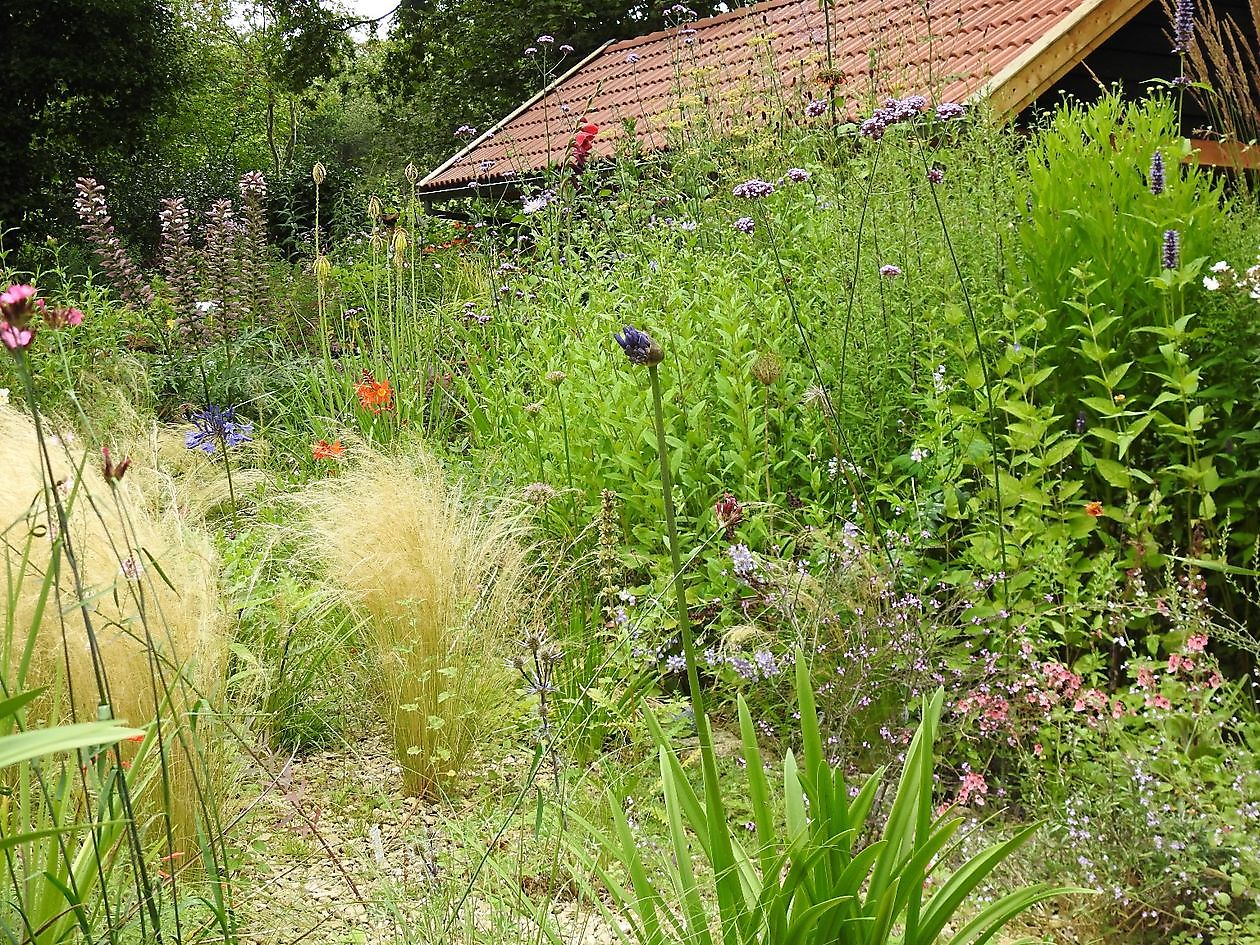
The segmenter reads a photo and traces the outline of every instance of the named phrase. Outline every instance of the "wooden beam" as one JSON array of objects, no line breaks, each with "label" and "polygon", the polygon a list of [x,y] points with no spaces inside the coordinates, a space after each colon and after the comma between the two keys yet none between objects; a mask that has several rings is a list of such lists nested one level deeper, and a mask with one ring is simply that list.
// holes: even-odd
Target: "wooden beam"
[{"label": "wooden beam", "polygon": [[1223,141],[1204,139],[1191,139],[1192,159],[1197,158],[1198,164],[1235,169],[1260,169],[1260,145],[1249,145],[1234,141]]},{"label": "wooden beam", "polygon": [[1153,0],[1086,0],[1055,27],[1044,35],[1008,66],[991,79],[973,98],[987,98],[995,113],[1003,119],[1013,118],[1029,105],[1128,22]]}]

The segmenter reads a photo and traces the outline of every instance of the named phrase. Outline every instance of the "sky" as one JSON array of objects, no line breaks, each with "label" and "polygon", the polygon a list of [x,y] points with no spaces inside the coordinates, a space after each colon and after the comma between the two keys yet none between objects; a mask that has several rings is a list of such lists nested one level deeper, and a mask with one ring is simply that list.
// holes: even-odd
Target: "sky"
[{"label": "sky", "polygon": [[398,0],[340,0],[341,5],[345,6],[352,12],[366,18],[376,18],[393,10],[398,4]]}]

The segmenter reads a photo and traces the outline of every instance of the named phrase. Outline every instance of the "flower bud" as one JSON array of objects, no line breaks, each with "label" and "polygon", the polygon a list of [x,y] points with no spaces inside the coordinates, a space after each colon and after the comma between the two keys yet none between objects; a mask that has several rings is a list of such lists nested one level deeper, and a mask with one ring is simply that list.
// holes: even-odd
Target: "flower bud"
[{"label": "flower bud", "polygon": [[331,274],[331,264],[327,256],[320,254],[316,259],[314,263],[314,274],[317,280],[321,285],[326,282]]},{"label": "flower bud", "polygon": [[415,164],[409,162],[406,166],[405,171],[405,175],[409,181],[414,185],[418,179],[419,175],[418,169]]},{"label": "flower bud", "polygon": [[374,222],[379,219],[382,213],[382,205],[378,196],[374,195],[369,199],[368,206],[368,214]]},{"label": "flower bud", "polygon": [[327,172],[325,166],[318,161],[313,167],[311,172],[314,183],[318,186],[322,185],[326,178]]}]

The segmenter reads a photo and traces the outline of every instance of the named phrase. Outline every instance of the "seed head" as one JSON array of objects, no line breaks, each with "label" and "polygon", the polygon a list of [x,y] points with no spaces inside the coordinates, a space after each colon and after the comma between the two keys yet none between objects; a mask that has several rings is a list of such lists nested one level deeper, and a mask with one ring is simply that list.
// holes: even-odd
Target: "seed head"
[{"label": "seed head", "polygon": [[769,386],[775,383],[781,376],[783,368],[783,362],[774,352],[763,352],[754,363],[751,370],[754,377],[761,385]]}]

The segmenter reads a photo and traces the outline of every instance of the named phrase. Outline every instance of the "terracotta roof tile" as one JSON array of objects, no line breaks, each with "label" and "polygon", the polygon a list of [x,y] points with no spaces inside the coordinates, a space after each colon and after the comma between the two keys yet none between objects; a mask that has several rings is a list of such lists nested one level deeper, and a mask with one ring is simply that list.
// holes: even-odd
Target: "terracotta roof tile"
[{"label": "terracotta roof tile", "polygon": [[[536,173],[565,159],[578,125],[585,119],[601,126],[591,158],[611,156],[626,133],[622,122],[634,121],[634,134],[649,151],[665,147],[672,131],[696,119],[758,117],[768,94],[799,115],[808,99],[824,92],[816,77],[826,63],[827,22],[817,0],[771,0],[689,24],[608,45],[421,182],[422,193],[462,187],[474,181],[493,184]],[[839,91],[863,103],[873,95],[922,93],[935,101],[964,101],[1070,15],[1084,0],[939,0],[933,3],[930,32],[920,0],[854,0],[830,9],[834,65],[846,75]]]}]

